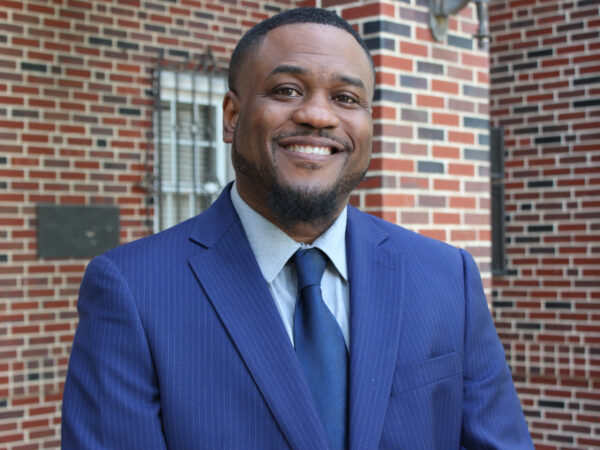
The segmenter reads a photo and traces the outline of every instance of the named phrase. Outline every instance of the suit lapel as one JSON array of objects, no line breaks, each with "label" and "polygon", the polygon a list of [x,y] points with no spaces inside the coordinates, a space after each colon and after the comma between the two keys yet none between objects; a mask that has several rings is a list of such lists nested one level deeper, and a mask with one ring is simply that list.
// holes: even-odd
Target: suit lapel
[{"label": "suit lapel", "polygon": [[386,250],[387,233],[370,218],[349,207],[346,242],[349,271],[350,301],[350,440],[350,449],[370,449],[377,448],[380,439],[397,356],[401,315],[402,269],[402,255]]},{"label": "suit lapel", "polygon": [[279,314],[253,254],[240,221],[234,211],[229,198],[229,189],[226,190],[208,212],[202,215],[191,239],[207,248],[189,260],[193,270],[220,318],[291,447],[306,449],[326,449],[326,437],[294,351]]}]

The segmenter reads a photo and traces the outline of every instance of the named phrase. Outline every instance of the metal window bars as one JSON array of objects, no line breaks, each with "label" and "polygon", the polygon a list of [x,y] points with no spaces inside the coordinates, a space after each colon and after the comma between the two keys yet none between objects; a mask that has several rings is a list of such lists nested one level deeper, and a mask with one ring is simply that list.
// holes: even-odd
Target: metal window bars
[{"label": "metal window bars", "polygon": [[153,75],[153,90],[154,104],[153,117],[154,169],[152,173],[148,161],[145,186],[150,194],[155,200],[157,225],[156,229],[160,230],[195,214],[206,208],[224,185],[224,177],[218,173],[217,160],[223,160],[223,146],[217,143],[217,129],[220,125],[217,119],[217,108],[215,94],[215,82],[223,89],[226,71],[218,65],[210,48],[201,57],[180,62],[170,62],[162,58],[157,62]]}]

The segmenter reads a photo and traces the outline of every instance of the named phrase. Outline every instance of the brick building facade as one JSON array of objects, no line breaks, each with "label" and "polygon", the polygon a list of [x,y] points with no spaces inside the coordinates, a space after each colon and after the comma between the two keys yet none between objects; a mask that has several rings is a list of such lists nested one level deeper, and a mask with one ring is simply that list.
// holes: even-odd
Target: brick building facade
[{"label": "brick building facade", "polygon": [[491,2],[490,17],[493,42],[491,49],[491,117],[494,126],[503,126],[506,155],[505,188],[507,264],[505,275],[493,278],[493,309],[498,331],[503,341],[534,441],[540,449],[600,447],[600,60],[600,0],[495,0]]},{"label": "brick building facade", "polygon": [[[425,234],[468,249],[477,259],[489,294],[492,290],[490,267],[488,56],[472,39],[478,24],[472,3],[450,19],[447,41],[434,43],[429,30],[426,0],[357,1],[339,0],[303,1],[191,0],[0,0],[0,299],[0,446],[10,448],[49,448],[59,446],[61,395],[72,337],[77,325],[76,300],[79,283],[88,258],[41,258],[38,254],[36,204],[45,203],[60,205],[118,205],[122,244],[156,230],[157,212],[148,180],[156,162],[154,81],[159,58],[180,66],[205,54],[209,46],[219,66],[225,67],[236,41],[248,27],[282,9],[300,4],[329,7],[355,25],[370,47],[376,63],[377,83],[373,113],[375,126],[373,158],[368,176],[350,201],[362,209]],[[528,416],[534,427],[549,416],[535,416],[546,408],[527,384],[534,382],[528,357],[537,341],[515,341],[539,332],[521,330],[517,310],[506,305],[533,301],[516,299],[511,286],[523,278],[543,275],[523,273],[496,279],[495,296],[499,310],[497,316]],[[580,257],[590,261],[572,280],[593,280],[593,241],[582,243],[588,253],[566,257],[574,266]],[[593,376],[593,349],[582,342],[570,350],[568,368],[580,363],[579,348],[584,348],[585,376]],[[581,414],[594,418],[593,399],[579,401],[577,395],[592,392],[591,380],[586,387],[567,390],[572,397],[563,404],[580,402]],[[593,304],[592,288],[577,285],[584,298],[555,302],[573,305],[566,313],[580,314],[577,304]],[[590,166],[599,159],[574,147],[587,144],[577,138],[568,151],[586,162],[573,162],[577,168]],[[588,326],[598,318],[589,307],[579,325]],[[586,236],[594,230],[591,218],[580,221],[587,227],[577,235]],[[556,421],[578,427],[577,413]],[[593,175],[585,173],[583,189],[593,190]],[[491,2],[495,17],[502,13],[504,1]],[[511,130],[506,123],[507,147],[512,158]],[[514,266],[512,240],[509,247],[509,268]],[[593,98],[593,84],[585,84],[586,96]],[[540,314],[547,312],[545,301],[537,300]],[[593,123],[592,109],[586,109],[586,123]],[[504,113],[495,109],[495,120],[502,120]],[[572,201],[581,202],[594,200],[576,196]],[[508,212],[521,203],[507,203]],[[578,188],[567,189],[574,197]],[[548,437],[538,434],[539,443]],[[579,176],[574,167],[571,178]]]}]

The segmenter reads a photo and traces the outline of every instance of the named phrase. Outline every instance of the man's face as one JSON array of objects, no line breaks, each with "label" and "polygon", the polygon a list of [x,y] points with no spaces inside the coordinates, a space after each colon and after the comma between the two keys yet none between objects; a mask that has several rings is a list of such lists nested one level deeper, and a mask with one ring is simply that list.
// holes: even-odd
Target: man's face
[{"label": "man's face", "polygon": [[374,82],[371,65],[363,49],[349,33],[332,26],[316,24],[291,24],[271,30],[244,63],[236,87],[237,93],[229,92],[224,101],[224,141],[233,143],[233,160],[239,192],[247,203],[264,216],[285,229],[297,222],[332,222],[346,204],[350,192],[363,177],[370,161],[372,134],[371,103]]}]

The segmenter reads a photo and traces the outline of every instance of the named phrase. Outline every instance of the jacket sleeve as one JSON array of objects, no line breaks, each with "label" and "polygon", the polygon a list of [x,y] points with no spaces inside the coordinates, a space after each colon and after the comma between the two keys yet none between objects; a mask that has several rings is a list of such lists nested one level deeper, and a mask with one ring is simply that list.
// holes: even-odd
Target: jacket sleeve
[{"label": "jacket sleeve", "polygon": [[140,318],[137,307],[127,283],[122,274],[110,259],[104,256],[93,259],[86,271],[80,290],[78,303],[79,321],[73,344],[64,392],[62,423],[62,449],[166,449],[162,428],[159,392],[150,349]]},{"label": "jacket sleeve", "polygon": [[461,249],[465,281],[465,312],[464,387],[463,420],[461,439],[462,447],[468,449],[534,449],[513,383],[510,371],[506,362],[504,350],[496,332],[487,304],[477,266],[471,256]]}]

